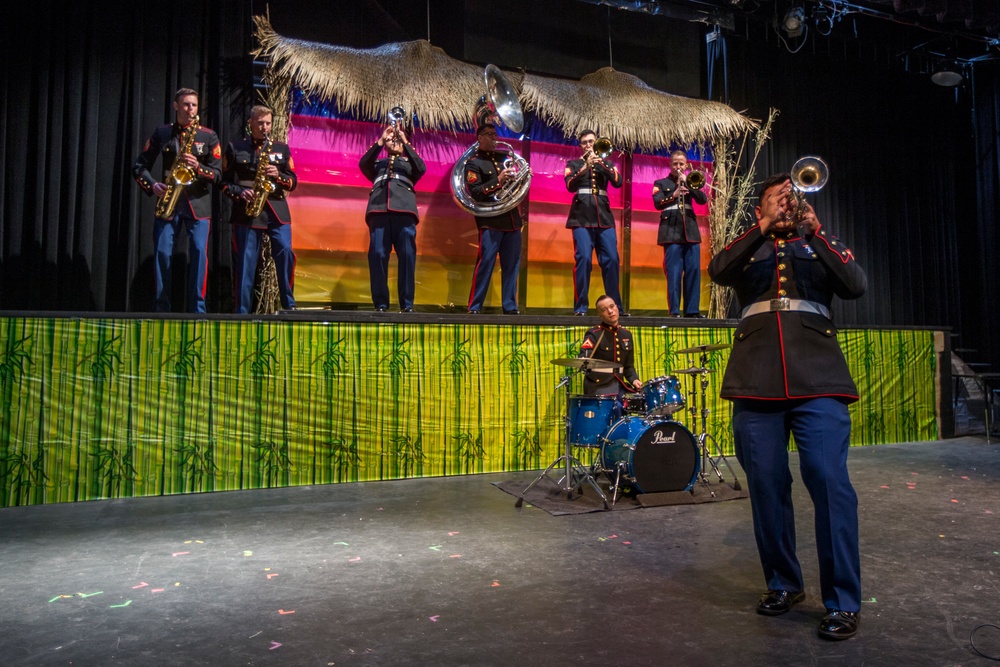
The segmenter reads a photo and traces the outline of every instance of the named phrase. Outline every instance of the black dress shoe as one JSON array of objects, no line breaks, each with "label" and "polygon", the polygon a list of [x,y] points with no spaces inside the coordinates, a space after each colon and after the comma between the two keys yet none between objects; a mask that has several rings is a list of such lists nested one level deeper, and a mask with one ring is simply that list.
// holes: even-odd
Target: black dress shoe
[{"label": "black dress shoe", "polygon": [[793,592],[782,590],[769,590],[765,595],[761,596],[756,606],[757,613],[768,616],[775,616],[783,614],[790,610],[791,606],[804,600],[805,594],[803,591]]},{"label": "black dress shoe", "polygon": [[858,631],[860,620],[859,612],[846,612],[838,610],[827,610],[819,625],[819,635],[824,638],[834,640],[840,640],[847,639],[854,636]]},{"label": "black dress shoe", "polygon": [[379,306],[374,309],[378,312],[384,312],[388,309],[387,308],[383,306]]},{"label": "black dress shoe", "polygon": [[469,311],[468,309],[468,314],[477,315],[481,314],[481,311],[479,310],[474,310],[470,309]]},{"label": "black dress shoe", "polygon": [[685,314],[684,317],[687,318],[705,318],[704,314],[699,313],[695,313],[693,314]]},{"label": "black dress shoe", "polygon": [[509,315],[514,314],[512,315],[520,314],[520,311],[517,309],[513,309],[511,310],[504,310],[503,313]]},{"label": "black dress shoe", "polygon": [[573,312],[574,316],[586,316],[587,313],[585,311],[583,312]]},{"label": "black dress shoe", "polygon": [[400,312],[405,313],[411,313],[413,312],[413,308],[411,307],[405,307],[407,308],[403,308]]},{"label": "black dress shoe", "polygon": [[629,312],[620,312],[620,317],[629,317],[631,316]]}]

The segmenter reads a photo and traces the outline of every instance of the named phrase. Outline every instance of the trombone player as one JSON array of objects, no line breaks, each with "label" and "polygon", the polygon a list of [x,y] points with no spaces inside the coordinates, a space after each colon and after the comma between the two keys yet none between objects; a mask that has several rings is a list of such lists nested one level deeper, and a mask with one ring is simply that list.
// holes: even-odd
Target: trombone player
[{"label": "trombone player", "polygon": [[683,285],[683,317],[702,317],[700,310],[700,250],[701,236],[692,202],[705,205],[708,195],[701,189],[704,185],[704,173],[693,171],[687,173],[688,163],[685,152],[678,150],[671,154],[671,172],[664,178],[654,182],[652,192],[654,207],[661,211],[656,243],[664,248],[663,268],[667,282],[669,316],[681,317],[681,298]]},{"label": "trombone player", "polygon": [[574,267],[574,315],[584,316],[589,308],[588,296],[593,256],[595,248],[602,274],[605,294],[612,299],[621,315],[628,316],[623,307],[619,287],[620,264],[614,217],[611,210],[607,192],[607,186],[622,187],[622,177],[616,166],[607,159],[611,152],[610,141],[602,140],[602,151],[595,150],[596,136],[594,130],[581,130],[578,139],[583,152],[581,157],[567,162],[564,173],[567,191],[574,193],[566,226],[573,234],[575,262]]}]

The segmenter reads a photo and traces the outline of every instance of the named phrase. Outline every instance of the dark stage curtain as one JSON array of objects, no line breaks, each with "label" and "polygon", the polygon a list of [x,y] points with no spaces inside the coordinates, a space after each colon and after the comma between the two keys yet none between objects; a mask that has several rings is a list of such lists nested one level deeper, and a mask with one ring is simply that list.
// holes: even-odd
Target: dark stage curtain
[{"label": "dark stage curtain", "polygon": [[[173,119],[172,94],[183,85],[200,91],[202,123],[216,130],[224,142],[238,135],[253,86],[248,3],[219,3],[197,0],[133,3],[109,2],[65,3],[44,1],[18,4],[3,43],[0,109],[0,152],[3,156],[0,179],[0,309],[149,311],[152,307],[152,201],[131,179],[130,165],[155,127]],[[210,297],[215,309],[231,296],[229,235],[217,199],[210,243]],[[174,302],[184,304],[180,289]],[[186,250],[186,238],[177,246]]]}]

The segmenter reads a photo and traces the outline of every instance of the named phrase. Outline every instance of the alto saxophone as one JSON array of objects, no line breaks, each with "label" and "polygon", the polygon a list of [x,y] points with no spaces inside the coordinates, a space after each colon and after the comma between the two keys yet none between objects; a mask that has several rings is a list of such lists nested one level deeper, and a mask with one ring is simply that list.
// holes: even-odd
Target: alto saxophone
[{"label": "alto saxophone", "polygon": [[256,219],[262,212],[268,196],[275,191],[276,187],[275,183],[266,177],[266,169],[269,163],[269,153],[272,143],[269,135],[265,135],[265,140],[259,151],[258,164],[253,185],[253,199],[246,204],[246,214],[249,219]]},{"label": "alto saxophone", "polygon": [[184,187],[193,183],[197,174],[185,163],[178,158],[182,155],[191,153],[196,133],[199,127],[199,117],[195,116],[190,124],[182,132],[179,152],[169,175],[166,180],[167,190],[162,197],[158,199],[155,211],[155,217],[163,219],[169,219],[173,217],[177,202]]}]

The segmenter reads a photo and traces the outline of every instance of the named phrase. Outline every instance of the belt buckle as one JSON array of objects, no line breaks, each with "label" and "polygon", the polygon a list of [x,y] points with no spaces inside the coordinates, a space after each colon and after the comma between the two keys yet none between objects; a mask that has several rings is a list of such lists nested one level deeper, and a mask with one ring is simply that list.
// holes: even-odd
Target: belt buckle
[{"label": "belt buckle", "polygon": [[790,299],[783,297],[782,298],[772,299],[770,300],[769,307],[770,311],[786,311],[790,310]]}]

